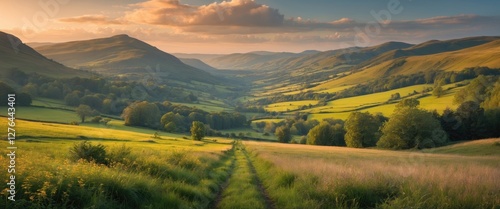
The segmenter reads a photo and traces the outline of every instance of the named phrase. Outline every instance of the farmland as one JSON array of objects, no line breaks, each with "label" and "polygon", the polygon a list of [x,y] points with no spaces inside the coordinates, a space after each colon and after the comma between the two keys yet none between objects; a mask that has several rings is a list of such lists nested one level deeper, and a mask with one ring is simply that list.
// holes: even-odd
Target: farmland
[{"label": "farmland", "polygon": [[[16,175],[19,183],[18,198],[24,200],[22,207],[47,208],[85,207],[89,205],[100,205],[107,208],[189,207],[204,208],[365,208],[369,207],[386,208],[403,208],[411,206],[418,208],[493,208],[499,205],[498,190],[500,183],[497,177],[500,173],[499,138],[463,143],[420,151],[393,151],[298,145],[248,141],[242,142],[221,138],[210,137],[202,141],[193,141],[174,134],[163,133],[156,137],[140,128],[130,131],[101,127],[76,126],[18,120],[18,167]],[[69,149],[83,141],[105,145],[109,158],[115,160],[113,164],[103,165],[82,160],[71,161]],[[6,118],[1,118],[0,128],[5,128]],[[6,158],[6,151],[2,149],[2,158]]]}]

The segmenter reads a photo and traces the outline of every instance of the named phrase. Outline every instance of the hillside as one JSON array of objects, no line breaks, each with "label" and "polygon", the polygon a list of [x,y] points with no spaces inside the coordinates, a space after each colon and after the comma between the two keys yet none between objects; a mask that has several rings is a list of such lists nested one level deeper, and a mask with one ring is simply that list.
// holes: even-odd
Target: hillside
[{"label": "hillside", "polygon": [[172,55],[162,51],[157,48],[139,40],[125,35],[118,35],[113,37],[80,41],[75,41],[42,46],[35,48],[42,54],[50,58],[72,67],[88,69],[94,71],[104,74],[125,74],[129,73],[136,74],[144,74],[151,70],[155,73],[162,73],[167,79],[186,82],[193,80],[209,83],[218,83],[222,80],[208,73],[185,64],[180,60]]},{"label": "hillside", "polygon": [[442,41],[434,40],[428,41],[408,48],[397,50],[392,50],[370,60],[368,60],[358,66],[360,68],[366,66],[372,66],[387,61],[401,57],[416,56],[435,54],[445,52],[455,51],[484,44],[492,41],[499,40],[500,37],[470,37],[466,38],[447,40]]},{"label": "hillside", "polygon": [[301,56],[303,54],[297,53],[281,52],[277,53],[273,52],[251,52],[249,53],[237,53],[221,56],[220,56],[205,60],[206,63],[219,69],[242,70],[259,70],[261,64],[277,60],[284,58],[288,58]]},{"label": "hillside", "polygon": [[16,69],[28,73],[34,73],[34,72],[45,75],[56,77],[70,77],[79,76],[83,77],[90,76],[90,73],[85,72],[69,68],[61,64],[47,58],[39,53],[29,46],[25,44],[18,38],[10,34],[6,33],[0,31],[0,75],[11,69]]},{"label": "hillside", "polygon": [[[469,67],[484,66],[492,68],[500,68],[500,61],[496,58],[500,56],[500,41],[499,37],[477,37],[440,42],[438,41],[432,41],[409,48],[407,53],[420,53],[425,55],[403,56],[381,62],[384,59],[391,53],[398,53],[404,50],[396,50],[380,56],[379,58],[374,58],[372,64],[364,64],[368,67],[358,68],[356,73],[337,79],[333,79],[314,88],[316,90],[333,88],[345,85],[358,84],[377,78],[398,75],[404,75],[435,70],[459,71]],[[433,53],[428,49],[440,49]],[[443,45],[449,46],[441,49]]]},{"label": "hillside", "polygon": [[218,69],[215,68],[209,65],[198,59],[192,58],[178,58],[185,64],[194,67],[198,69],[203,70],[210,73],[217,73]]},{"label": "hillside", "polygon": [[[262,68],[268,68],[268,70],[260,75],[262,79],[259,82],[266,86],[271,86],[280,83],[288,86],[297,85],[308,86],[314,83],[323,82],[341,76],[345,73],[349,73],[353,66],[391,50],[406,48],[413,45],[400,42],[389,42],[382,44],[365,48],[355,47],[328,51],[306,55],[294,58],[288,58],[262,64]],[[288,89],[292,91],[301,89]]]}]

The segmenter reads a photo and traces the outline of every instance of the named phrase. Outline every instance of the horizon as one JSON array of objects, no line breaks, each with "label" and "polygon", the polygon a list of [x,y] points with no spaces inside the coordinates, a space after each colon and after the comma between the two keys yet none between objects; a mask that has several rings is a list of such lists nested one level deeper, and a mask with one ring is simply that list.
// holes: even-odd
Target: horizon
[{"label": "horizon", "polygon": [[374,2],[367,0],[353,2],[318,0],[311,2],[275,0],[240,0],[218,1],[192,0],[133,0],[105,2],[94,0],[83,2],[67,0],[55,0],[45,1],[29,0],[21,2],[4,2],[0,3],[4,21],[0,21],[0,30],[10,33],[20,38],[24,43],[43,42],[57,43],[110,37],[119,34],[125,34],[138,39],[169,53],[204,54],[227,54],[260,51],[299,53],[308,50],[326,51],[357,46],[362,47],[376,45],[391,41],[395,41],[416,44],[431,40],[445,40],[476,36],[500,36],[500,13],[494,9],[500,7],[500,1],[484,0],[474,2],[449,0],[437,2],[430,1],[392,0]]}]

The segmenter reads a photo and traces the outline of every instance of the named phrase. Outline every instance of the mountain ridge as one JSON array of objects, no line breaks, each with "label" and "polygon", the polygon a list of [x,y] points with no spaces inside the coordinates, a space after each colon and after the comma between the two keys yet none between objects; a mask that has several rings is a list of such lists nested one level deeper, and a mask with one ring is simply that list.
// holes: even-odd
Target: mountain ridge
[{"label": "mountain ridge", "polygon": [[79,68],[90,69],[106,75],[121,74],[139,74],[150,73],[151,70],[156,73],[161,73],[169,79],[178,80],[186,82],[193,80],[210,83],[218,83],[222,80],[207,72],[185,64],[181,60],[174,56],[140,40],[124,34],[109,37],[79,41],[74,41],[41,46],[36,48],[41,53],[48,57],[67,65]]}]

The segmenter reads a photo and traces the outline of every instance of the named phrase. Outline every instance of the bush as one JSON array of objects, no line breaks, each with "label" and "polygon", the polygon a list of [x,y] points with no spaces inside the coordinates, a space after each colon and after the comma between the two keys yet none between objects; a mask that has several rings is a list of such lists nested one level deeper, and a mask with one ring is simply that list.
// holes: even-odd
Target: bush
[{"label": "bush", "polygon": [[79,125],[79,122],[75,121],[73,121],[68,124],[70,125]]},{"label": "bush", "polygon": [[102,117],[101,116],[97,116],[91,119],[92,124],[93,123],[99,123],[102,119]]},{"label": "bush", "polygon": [[75,161],[77,161],[81,159],[85,160],[89,162],[94,162],[98,164],[106,164],[108,163],[106,157],[106,148],[103,144],[92,145],[92,143],[87,141],[83,141],[81,142],[76,144],[71,148],[70,149],[70,158]]}]

